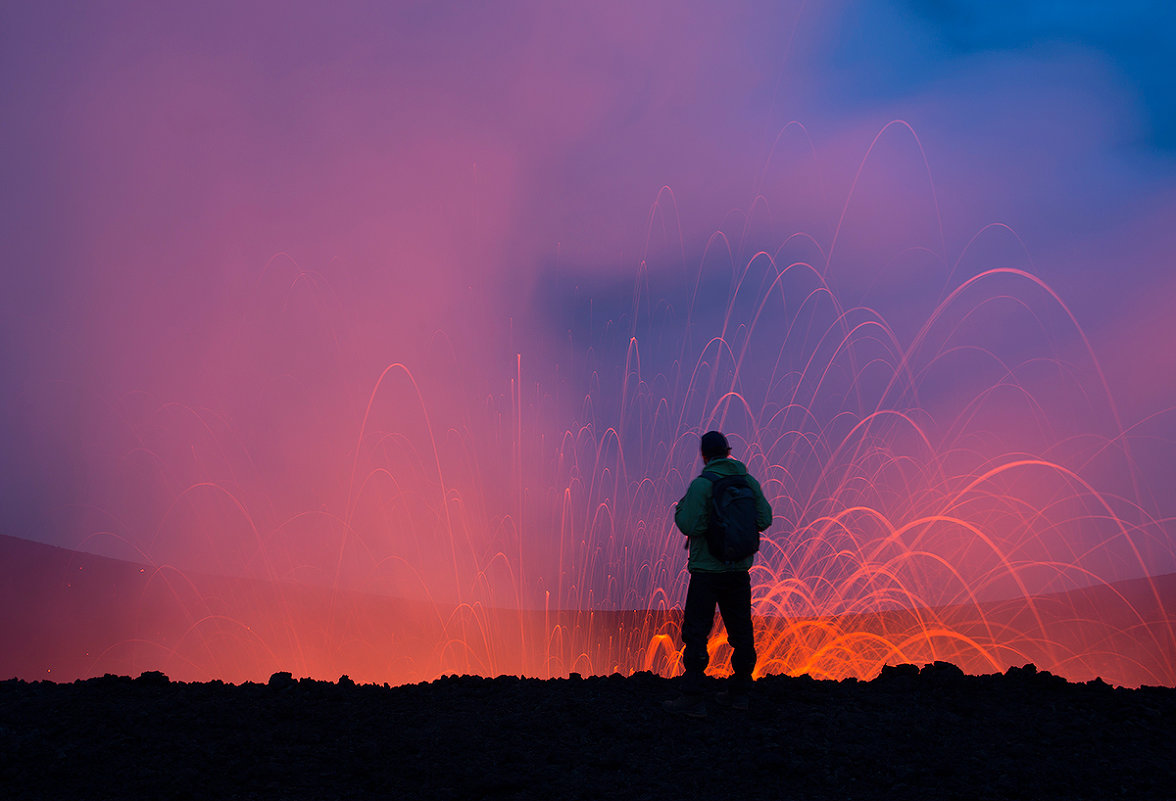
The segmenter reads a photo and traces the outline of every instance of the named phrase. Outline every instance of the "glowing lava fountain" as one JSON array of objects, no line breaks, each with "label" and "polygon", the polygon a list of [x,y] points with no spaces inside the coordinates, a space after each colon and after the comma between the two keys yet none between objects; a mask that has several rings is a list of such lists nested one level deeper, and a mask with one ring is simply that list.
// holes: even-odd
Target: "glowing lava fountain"
[{"label": "glowing lava fountain", "polygon": [[[131,593],[129,621],[88,664],[90,672],[161,669],[178,678],[264,678],[270,670],[398,683],[458,672],[552,674],[678,670],[676,617],[685,589],[683,544],[672,523],[672,506],[697,468],[697,434],[720,427],[764,486],[776,513],[753,575],[761,672],[868,677],[888,663],[948,660],[981,673],[1031,662],[1071,678],[1102,675],[1121,683],[1176,683],[1171,589],[1151,577],[1175,564],[1169,521],[1156,519],[1143,501],[1131,446],[1085,335],[1058,295],[1035,275],[1016,236],[1006,226],[987,226],[950,262],[943,248],[884,222],[878,244],[857,220],[852,192],[836,227],[822,238],[765,222],[765,196],[688,258],[671,192],[663,190],[653,208],[647,257],[618,292],[618,280],[553,278],[538,299],[556,323],[536,323],[532,346],[504,345],[485,385],[467,376],[460,343],[439,335],[427,369],[393,359],[357,365],[346,356],[358,336],[328,281],[276,256],[255,289],[260,299],[237,333],[232,374],[273,406],[272,429],[238,430],[228,414],[180,404],[123,404],[133,438],[108,476],[109,499],[81,545],[153,566]],[[888,289],[872,302],[872,279],[892,273],[910,276],[899,312]],[[722,634],[714,642],[718,671],[726,668]]]}]

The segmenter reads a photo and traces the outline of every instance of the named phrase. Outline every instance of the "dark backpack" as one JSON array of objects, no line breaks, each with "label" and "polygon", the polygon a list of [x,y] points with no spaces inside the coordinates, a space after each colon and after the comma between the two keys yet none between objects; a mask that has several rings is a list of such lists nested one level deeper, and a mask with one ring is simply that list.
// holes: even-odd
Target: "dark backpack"
[{"label": "dark backpack", "polygon": [[741,560],[757,552],[760,544],[760,535],[757,525],[757,510],[756,495],[745,475],[722,476],[712,471],[704,471],[700,475],[713,483],[713,488],[708,520],[707,543],[711,554],[717,559],[724,562],[733,562]]}]

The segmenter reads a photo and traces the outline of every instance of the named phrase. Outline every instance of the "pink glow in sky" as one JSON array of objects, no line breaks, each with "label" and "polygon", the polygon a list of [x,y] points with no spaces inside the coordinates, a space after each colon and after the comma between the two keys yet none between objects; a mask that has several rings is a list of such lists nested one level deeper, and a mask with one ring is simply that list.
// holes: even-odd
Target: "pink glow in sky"
[{"label": "pink glow in sky", "polygon": [[[195,573],[294,581],[418,600],[528,607],[634,608],[679,602],[682,579],[666,511],[694,466],[690,438],[714,424],[729,428],[755,468],[774,475],[781,555],[793,528],[833,543],[842,513],[861,501],[884,517],[843,531],[865,553],[905,524],[950,508],[1006,547],[1005,572],[941,528],[926,534],[928,551],[955,556],[962,583],[986,600],[1176,572],[1174,409],[1176,150],[1173,19],[1151,17],[1150,4],[1027,4],[1015,11],[970,1],[890,3],[383,3],[12,3],[0,13],[0,235],[7,264],[0,299],[0,533]],[[1000,489],[950,505],[955,479],[1037,459],[1066,469],[994,477]],[[852,580],[813,615],[855,609]],[[885,428],[856,440],[853,423],[885,410]],[[821,441],[805,459],[785,440],[799,429]],[[854,345],[839,353],[824,337],[855,325]],[[734,374],[711,338],[746,353]],[[849,579],[815,555],[804,568]],[[929,580],[917,566],[901,586]],[[865,593],[878,610],[899,602]],[[964,601],[922,594],[920,604]]]}]

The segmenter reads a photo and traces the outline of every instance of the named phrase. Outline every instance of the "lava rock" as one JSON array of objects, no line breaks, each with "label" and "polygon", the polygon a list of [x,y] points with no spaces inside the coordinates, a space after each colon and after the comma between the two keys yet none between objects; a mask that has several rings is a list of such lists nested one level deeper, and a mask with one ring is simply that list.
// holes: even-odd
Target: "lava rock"
[{"label": "lava rock", "polygon": [[288,672],[275,673],[266,684],[182,683],[150,671],[135,680],[115,675],[68,684],[0,681],[0,784],[5,799],[223,798],[570,799],[628,798],[857,799],[1169,799],[1176,784],[1176,688],[1114,689],[1099,680],[1075,685],[1029,666],[990,676],[968,676],[947,663],[886,668],[871,682],[814,680],[809,677],[768,676],[756,682],[749,711],[739,712],[712,701],[722,682],[708,679],[707,717],[699,721],[663,712],[660,702],[677,695],[678,682],[649,674],[570,677],[564,680],[448,676],[431,683],[396,687],[296,679]]}]

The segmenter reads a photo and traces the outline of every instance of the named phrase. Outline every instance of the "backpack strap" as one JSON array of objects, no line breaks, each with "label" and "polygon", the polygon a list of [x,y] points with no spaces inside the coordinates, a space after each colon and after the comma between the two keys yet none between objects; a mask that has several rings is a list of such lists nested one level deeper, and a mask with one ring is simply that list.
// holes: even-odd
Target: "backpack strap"
[{"label": "backpack strap", "polygon": [[717,473],[713,471],[705,470],[700,474],[700,477],[705,478],[713,484],[718,482],[722,477]]}]

